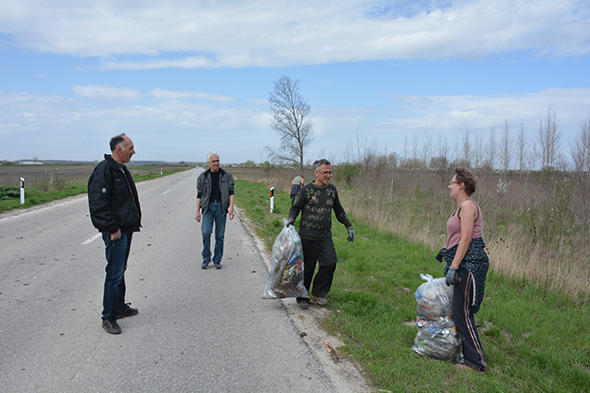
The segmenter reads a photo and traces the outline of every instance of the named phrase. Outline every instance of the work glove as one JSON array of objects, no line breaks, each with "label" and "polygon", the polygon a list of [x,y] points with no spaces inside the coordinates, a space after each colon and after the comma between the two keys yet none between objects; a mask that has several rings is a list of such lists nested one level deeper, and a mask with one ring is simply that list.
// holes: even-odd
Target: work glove
[{"label": "work glove", "polygon": [[294,224],[294,220],[290,218],[287,218],[285,222],[285,226],[288,228],[290,226]]},{"label": "work glove", "polygon": [[355,237],[355,234],[353,229],[351,228],[352,229],[348,229],[348,231],[349,235],[347,239],[349,242],[353,242]]},{"label": "work glove", "polygon": [[450,267],[447,272],[446,275],[446,282],[447,286],[454,285],[457,281],[457,272],[458,268],[454,268]]}]

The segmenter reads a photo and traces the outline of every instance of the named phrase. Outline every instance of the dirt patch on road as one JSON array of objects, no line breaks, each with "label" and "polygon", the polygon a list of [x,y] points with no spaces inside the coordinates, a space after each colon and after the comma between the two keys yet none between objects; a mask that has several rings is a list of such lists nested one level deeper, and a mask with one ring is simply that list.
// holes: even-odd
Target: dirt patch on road
[{"label": "dirt patch on road", "polygon": [[[341,339],[329,333],[322,328],[322,324],[330,315],[330,310],[312,303],[308,310],[302,310],[297,306],[295,298],[280,299],[299,333],[312,350],[337,388],[339,392],[364,393],[376,391],[364,377],[365,373],[357,362],[338,353],[338,348],[344,345]],[[243,214],[237,207],[236,214],[253,239],[269,271],[272,264],[271,251],[265,246],[264,241],[256,235],[256,224]],[[338,356],[338,360],[334,361],[334,353],[329,350],[333,348]]]}]

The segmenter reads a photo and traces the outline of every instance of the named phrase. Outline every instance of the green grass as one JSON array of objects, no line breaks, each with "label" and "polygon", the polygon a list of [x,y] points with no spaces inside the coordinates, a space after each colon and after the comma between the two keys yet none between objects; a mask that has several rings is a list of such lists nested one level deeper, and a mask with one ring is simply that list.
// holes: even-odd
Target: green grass
[{"label": "green grass", "polygon": [[[20,205],[20,196],[5,200],[0,200],[0,212],[9,211],[15,209],[29,208],[29,207],[76,195],[87,193],[87,184],[79,184],[64,188],[63,190],[58,190],[42,191],[32,188],[25,188],[25,203]],[[154,178],[161,177],[159,166],[154,168],[157,172],[138,175],[133,175],[133,178],[136,183]],[[184,169],[175,169],[177,170],[163,171],[163,176],[167,175],[186,170]],[[19,187],[10,187],[13,189],[20,193]]]},{"label": "green grass", "polygon": [[[420,277],[420,272],[442,278],[442,265],[433,258],[439,250],[433,250],[375,230],[351,217],[356,233],[355,243],[346,242],[347,234],[343,226],[333,219],[334,240],[339,259],[333,286],[329,296],[331,317],[323,323],[326,329],[340,335],[345,343],[338,351],[355,359],[364,367],[375,388],[393,392],[577,392],[590,391],[590,304],[543,288],[525,280],[512,280],[491,271],[486,282],[486,297],[476,318],[478,329],[488,362],[488,372],[484,375],[459,373],[448,363],[419,356],[411,349],[418,329],[412,324],[416,317],[416,303],[413,293],[424,282]],[[287,216],[291,204],[287,192],[275,192],[275,208],[272,214],[269,210],[270,191],[262,184],[236,180],[236,203],[258,226],[258,233],[270,248],[282,227],[282,218]]]}]

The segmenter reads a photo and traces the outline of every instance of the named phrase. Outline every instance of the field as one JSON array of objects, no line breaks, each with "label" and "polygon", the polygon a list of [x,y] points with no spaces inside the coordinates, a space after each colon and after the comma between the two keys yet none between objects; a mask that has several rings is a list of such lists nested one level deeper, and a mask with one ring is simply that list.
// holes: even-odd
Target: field
[{"label": "field", "polygon": [[[25,187],[30,187],[35,188],[50,178],[52,173],[63,173],[67,180],[67,186],[86,184],[90,175],[97,163],[87,164],[53,165],[0,165],[0,186],[9,186],[20,187],[20,177],[25,178]],[[167,164],[159,165],[138,165],[128,164],[127,167],[133,175],[143,175],[151,173],[159,173],[161,169],[168,172],[180,169],[185,170],[187,165],[171,165]]]},{"label": "field", "polygon": [[[87,181],[97,163],[83,163],[85,164],[53,165],[0,165],[0,212],[18,208],[25,208],[58,199],[81,194],[87,192]],[[128,168],[136,182],[147,180],[156,176],[165,175],[193,168],[195,165],[172,165],[168,164],[156,165],[138,165],[128,164]],[[25,194],[25,204],[20,204],[20,177],[24,178]]]}]

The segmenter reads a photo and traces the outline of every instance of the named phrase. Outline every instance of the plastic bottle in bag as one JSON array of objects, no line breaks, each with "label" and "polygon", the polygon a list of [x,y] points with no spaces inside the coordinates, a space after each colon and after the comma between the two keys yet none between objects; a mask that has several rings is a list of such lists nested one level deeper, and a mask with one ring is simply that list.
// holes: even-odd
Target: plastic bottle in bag
[{"label": "plastic bottle in bag", "polygon": [[439,278],[435,279],[430,275],[425,275],[421,274],[421,278],[427,281],[416,290],[414,295],[417,301],[417,321],[418,331],[412,349],[421,355],[441,360],[448,360],[457,361],[461,356],[461,343],[456,333],[455,325],[452,315],[452,287],[446,285],[446,278]]},{"label": "plastic bottle in bag", "polygon": [[304,285],[304,275],[303,252],[300,238],[294,226],[292,225],[287,226],[288,219],[283,219],[284,227],[277,237],[273,246],[272,255],[272,266],[269,274],[268,281],[263,293],[263,298],[309,297],[308,292]]}]

